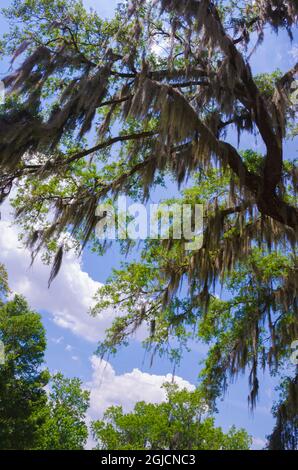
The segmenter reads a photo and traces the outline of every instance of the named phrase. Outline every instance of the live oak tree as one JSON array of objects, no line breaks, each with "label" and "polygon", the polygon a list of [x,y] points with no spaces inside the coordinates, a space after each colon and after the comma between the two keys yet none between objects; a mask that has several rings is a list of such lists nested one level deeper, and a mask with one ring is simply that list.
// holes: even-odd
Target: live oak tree
[{"label": "live oak tree", "polygon": [[[263,89],[257,77],[252,77],[247,50],[252,33],[258,33],[258,43],[263,39],[265,25],[271,25],[275,30],[286,28],[290,35],[297,19],[297,2],[290,0],[228,2],[192,1],[182,2],[166,0],[147,2],[133,0],[126,9],[123,5],[110,23],[102,20],[94,13],[87,14],[79,2],[32,0],[16,1],[6,15],[24,22],[5,37],[6,52],[12,52],[14,61],[26,50],[27,58],[16,71],[4,79],[4,84],[13,93],[4,106],[1,122],[1,166],[9,172],[1,177],[4,197],[14,180],[26,174],[47,178],[52,175],[69,178],[69,167],[84,165],[82,159],[90,155],[92,162],[100,150],[111,148],[112,144],[130,141],[129,151],[124,147],[125,156],[120,175],[111,167],[109,179],[104,171],[99,175],[89,165],[89,185],[76,178],[72,182],[71,194],[52,195],[58,212],[52,232],[61,231],[68,224],[83,225],[86,240],[95,221],[94,206],[100,197],[128,185],[132,177],[142,173],[142,188],[148,190],[156,172],[169,167],[180,182],[188,172],[200,167],[207,168],[216,160],[221,167],[229,167],[238,187],[244,191],[247,204],[272,222],[293,229],[297,229],[297,208],[286,199],[283,177],[283,141],[293,110],[290,90],[297,71],[297,65],[276,80],[272,89]],[[230,125],[235,126],[240,135],[243,131],[258,132],[266,147],[260,171],[249,170],[238,150],[222,138]],[[78,149],[83,144],[69,139],[75,134],[81,139],[91,128],[93,123],[100,141],[96,147]],[[165,57],[154,54],[153,43],[160,41],[169,46]],[[112,124],[121,119],[121,134],[110,137]]]},{"label": "live oak tree", "polygon": [[102,420],[93,422],[92,427],[94,437],[97,443],[96,449],[105,450],[246,450],[250,448],[251,439],[244,430],[236,430],[234,426],[225,434],[220,427],[214,427],[214,419],[208,415],[206,404],[199,391],[190,392],[186,390],[179,390],[172,384],[166,384],[167,397],[166,401],[159,404],[140,402],[136,404],[133,411],[129,413],[124,413],[121,406],[113,406],[107,409]]},{"label": "live oak tree", "polygon": [[[207,357],[200,373],[201,388],[210,407],[216,409],[216,399],[224,394],[229,384],[241,373],[248,371],[250,388],[248,399],[252,409],[256,403],[260,386],[258,377],[260,370],[268,370],[272,375],[297,374],[295,366],[290,363],[292,341],[297,337],[297,297],[291,295],[295,292],[296,274],[295,256],[260,245],[249,250],[246,258],[235,264],[234,268],[222,276],[221,283],[226,299],[222,300],[208,291],[204,292],[204,284],[198,284],[199,275],[205,267],[199,253],[185,252],[184,241],[168,241],[148,240],[142,252],[140,261],[128,263],[121,269],[115,270],[107,284],[100,289],[96,297],[97,302],[93,308],[94,316],[109,306],[121,307],[126,314],[116,319],[112,327],[107,330],[105,340],[99,344],[98,354],[103,355],[116,352],[118,346],[127,344],[128,339],[142,322],[148,322],[149,336],[143,343],[152,356],[167,355],[175,362],[179,361],[184,350],[192,347],[192,341],[200,341],[209,345]],[[184,191],[184,197],[178,203],[208,202],[211,193],[214,197],[227,191],[228,177],[220,177],[210,172],[200,184]],[[280,413],[278,430],[282,430],[283,423],[294,429],[297,417],[297,379],[291,387],[283,391],[287,397],[283,409],[288,408],[290,414]],[[164,297],[168,287],[168,278],[162,273],[170,273],[174,266],[178,275],[185,273],[186,280],[182,286],[183,295],[179,291],[164,304]],[[240,221],[231,219],[222,238],[227,243],[241,243],[242,228]],[[218,240],[214,239],[214,251],[210,251],[211,261],[216,260]],[[195,256],[191,272],[185,271]],[[292,446],[293,439],[287,445]]]},{"label": "live oak tree", "polygon": [[[98,220],[95,210],[99,202],[113,202],[120,192],[135,200],[148,198],[158,184],[167,184],[169,176],[181,186],[190,177],[191,185],[178,200],[205,204],[205,227],[202,247],[197,251],[185,252],[183,240],[151,240],[145,243],[141,263],[132,263],[114,274],[110,284],[100,292],[94,314],[110,304],[122,307],[127,315],[116,320],[99,352],[112,351],[144,322],[150,326],[146,345],[155,351],[168,352],[175,362],[181,351],[168,347],[171,335],[178,337],[182,349],[193,331],[212,346],[201,379],[211,404],[223,393],[230,378],[245,370],[249,370],[250,382],[249,402],[254,406],[259,389],[258,370],[268,368],[275,375],[289,360],[291,342],[297,338],[297,166],[291,155],[284,156],[285,143],[289,135],[298,134],[295,121],[297,94],[294,90],[297,64],[285,73],[253,75],[250,65],[252,54],[263,42],[265,28],[285,29],[291,38],[297,23],[298,7],[296,0],[216,1],[194,1],[163,0],[148,2],[136,0],[120,6],[111,20],[103,20],[95,12],[87,13],[79,2],[36,0],[17,1],[5,12],[12,23],[12,29],[2,42],[3,51],[20,64],[4,80],[8,92],[0,116],[0,155],[2,200],[18,185],[14,203],[17,219],[23,226],[25,239],[35,256],[41,248],[46,249],[47,259],[53,258],[52,281],[60,268],[64,252],[74,245],[79,251],[89,242],[100,255],[109,247],[95,238],[94,229]],[[230,144],[231,128],[241,137],[255,136],[264,148],[261,154]],[[231,291],[230,301],[214,298],[214,290],[221,282]],[[286,401],[286,407],[296,403],[296,388]],[[122,242],[123,251],[133,250],[133,243]]]}]

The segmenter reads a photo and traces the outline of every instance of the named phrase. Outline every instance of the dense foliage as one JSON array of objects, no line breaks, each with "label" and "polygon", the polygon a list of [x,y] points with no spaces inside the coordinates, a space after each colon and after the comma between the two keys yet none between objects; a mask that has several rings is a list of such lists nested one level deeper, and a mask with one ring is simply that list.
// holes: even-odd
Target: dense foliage
[{"label": "dense foliage", "polygon": [[243,429],[238,431],[233,427],[225,434],[220,427],[214,427],[214,419],[208,416],[206,404],[199,391],[190,392],[186,390],[179,390],[172,384],[166,384],[167,397],[166,401],[160,404],[147,404],[143,402],[138,402],[131,413],[124,413],[121,407],[114,406],[107,409],[102,421],[92,422],[93,435],[97,442],[97,449],[108,450],[233,450],[248,450],[251,444],[251,439]]},{"label": "dense foliage", "polygon": [[30,449],[37,444],[39,436],[39,429],[44,419],[44,411],[47,401],[46,393],[44,388],[48,381],[48,372],[42,369],[45,346],[45,332],[42,326],[39,315],[31,311],[23,298],[17,296],[12,300],[0,306],[0,340],[4,343],[5,351],[5,363],[0,365],[0,449]]},{"label": "dense foliage", "polygon": [[60,372],[52,377],[50,384],[51,388],[48,399],[48,405],[46,409],[46,417],[45,422],[40,430],[40,441],[37,449],[48,450],[83,450],[88,438],[88,429],[86,421],[86,413],[89,406],[89,392],[82,389],[82,384],[80,380],[76,378],[72,379],[65,378]]}]

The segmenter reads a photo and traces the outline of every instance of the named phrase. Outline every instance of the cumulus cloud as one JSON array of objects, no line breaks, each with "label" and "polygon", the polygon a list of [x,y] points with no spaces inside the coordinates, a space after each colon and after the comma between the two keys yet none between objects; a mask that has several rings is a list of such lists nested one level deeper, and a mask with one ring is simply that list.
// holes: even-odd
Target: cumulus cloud
[{"label": "cumulus cloud", "polygon": [[[136,368],[129,372],[119,375],[116,372],[109,362],[102,360],[98,357],[93,355],[90,359],[92,368],[92,377],[90,382],[86,383],[86,387],[90,392],[90,404],[89,415],[91,419],[98,419],[102,417],[104,411],[110,406],[114,406],[121,405],[125,412],[132,410],[136,402],[141,401],[153,403],[159,403],[165,400],[166,395],[162,385],[172,380],[172,374],[162,375],[156,375],[143,372]],[[185,388],[191,391],[195,389],[194,385],[178,376],[174,380],[180,388]]]},{"label": "cumulus cloud", "polygon": [[83,271],[80,259],[71,251],[66,254],[59,274],[53,283],[50,289],[48,289],[49,267],[44,264],[41,259],[37,258],[32,267],[30,267],[31,259],[29,250],[24,247],[19,240],[17,227],[11,223],[10,210],[10,205],[6,202],[1,208],[0,233],[0,244],[1,262],[5,265],[8,272],[10,286],[13,291],[24,295],[33,309],[49,312],[56,324],[71,331],[75,334],[89,341],[94,342],[103,339],[106,328],[110,326],[115,314],[114,309],[108,309],[96,318],[91,317],[88,313],[89,309],[92,304],[94,294],[102,284],[92,279],[87,272]]}]

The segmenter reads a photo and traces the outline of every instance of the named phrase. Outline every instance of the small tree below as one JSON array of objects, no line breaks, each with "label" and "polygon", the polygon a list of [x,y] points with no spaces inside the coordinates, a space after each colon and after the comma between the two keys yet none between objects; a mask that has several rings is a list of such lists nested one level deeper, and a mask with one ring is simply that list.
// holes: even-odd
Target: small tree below
[{"label": "small tree below", "polygon": [[4,364],[0,364],[0,449],[12,449],[21,450],[34,448],[39,438],[39,430],[44,420],[44,415],[47,398],[44,388],[48,381],[49,375],[47,371],[42,369],[46,344],[45,333],[39,314],[30,310],[25,300],[18,295],[12,300],[0,306],[0,340],[4,343],[5,353],[5,359]]},{"label": "small tree below", "polygon": [[85,415],[89,405],[89,392],[81,389],[81,381],[77,378],[70,379],[65,378],[60,372],[52,377],[52,386],[48,401],[48,416],[41,430],[41,439],[40,448],[44,450],[83,450],[88,437],[88,429],[85,420]]},{"label": "small tree below", "polygon": [[234,426],[225,434],[220,427],[214,427],[214,418],[210,416],[204,398],[199,390],[192,392],[185,390],[178,390],[177,386],[170,384],[165,384],[167,395],[166,401],[158,404],[138,402],[131,413],[123,413],[122,406],[113,406],[107,409],[102,420],[93,422],[92,427],[93,436],[97,443],[96,449],[105,450],[238,450],[250,449],[251,439],[244,429],[237,430]]}]

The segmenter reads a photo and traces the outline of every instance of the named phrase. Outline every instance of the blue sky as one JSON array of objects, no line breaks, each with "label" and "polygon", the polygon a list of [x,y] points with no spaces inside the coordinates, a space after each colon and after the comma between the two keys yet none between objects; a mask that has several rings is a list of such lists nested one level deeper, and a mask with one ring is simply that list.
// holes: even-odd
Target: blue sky
[{"label": "blue sky", "polygon": [[[0,234],[1,261],[7,266],[11,288],[15,291],[24,294],[31,306],[42,313],[43,322],[47,332],[48,344],[46,355],[47,364],[51,371],[60,370],[68,376],[79,376],[92,391],[91,417],[98,417],[106,406],[119,403],[128,409],[138,400],[159,401],[164,397],[160,387],[166,375],[172,373],[172,365],[167,361],[157,357],[150,368],[150,357],[146,356],[139,342],[144,332],[140,332],[131,342],[129,347],[120,350],[117,356],[102,363],[94,356],[97,340],[102,339],[104,330],[110,322],[114,313],[108,312],[101,318],[93,319],[88,316],[88,308],[92,301],[92,297],[99,285],[105,281],[113,267],[118,267],[122,258],[116,247],[101,259],[86,249],[80,261],[70,253],[49,292],[47,285],[49,270],[38,259],[33,268],[29,268],[29,254],[18,241],[17,227],[11,225],[10,209],[7,203],[1,209]],[[275,382],[267,375],[260,375],[261,389],[259,401],[255,413],[251,414],[247,406],[247,377],[240,377],[237,382],[230,387],[223,402],[219,402],[219,412],[215,421],[226,430],[233,424],[247,429],[254,437],[254,447],[259,449],[263,446],[266,434],[270,432],[274,424],[270,412]],[[293,55],[298,38],[294,38],[294,44],[290,44],[286,34],[281,32],[277,40],[275,34],[268,32],[264,43],[252,60],[254,73],[277,69],[286,70],[293,64]],[[186,353],[179,368],[175,371],[182,385],[196,384],[199,370],[199,362],[203,359],[206,348],[202,345],[195,344],[190,353]],[[112,15],[117,2],[113,0],[84,0],[85,6],[95,8],[104,16]],[[246,146],[260,148],[260,144],[251,137],[241,140],[241,146]],[[287,157],[297,156],[297,143],[292,142],[287,145]],[[7,62],[3,61],[0,65],[0,73],[4,75],[7,70]],[[1,31],[4,32],[7,26],[4,19],[0,18]],[[10,1],[2,0],[2,6],[8,6]],[[235,140],[235,135],[231,134],[230,139]]]}]

